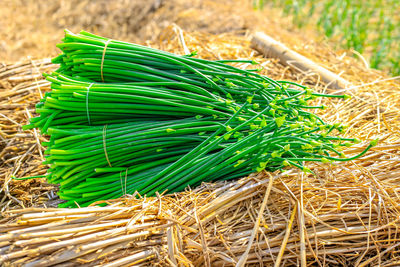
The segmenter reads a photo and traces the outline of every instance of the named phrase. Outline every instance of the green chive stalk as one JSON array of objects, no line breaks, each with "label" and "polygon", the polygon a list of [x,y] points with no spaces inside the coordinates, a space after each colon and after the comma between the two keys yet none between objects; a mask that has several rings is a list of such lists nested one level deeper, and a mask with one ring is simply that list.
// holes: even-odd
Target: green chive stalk
[{"label": "green chive stalk", "polygon": [[[189,185],[194,187],[202,182],[237,178],[261,170],[275,171],[291,165],[310,172],[303,162],[314,161],[325,163],[349,160],[362,156],[374,143],[353,158],[345,158],[341,149],[359,141],[353,138],[346,138],[330,135],[345,128],[339,124],[329,125],[311,111],[326,107],[310,105],[310,101],[318,97],[348,97],[316,93],[304,86],[289,81],[276,81],[255,72],[236,68],[228,64],[236,60],[210,61],[194,57],[195,53],[181,56],[147,47],[108,39],[85,32],[76,35],[67,30],[62,44],[56,45],[64,52],[52,61],[61,65],[55,73],[44,75],[51,84],[51,89],[36,106],[37,116],[24,129],[36,128],[51,138],[46,142],[45,163],[50,166],[46,176],[49,182],[60,185],[59,196],[66,201],[61,207],[87,206],[96,201],[110,199],[137,192],[142,195],[152,196],[157,192],[179,192]],[[255,63],[251,61],[237,60],[241,62]]]}]

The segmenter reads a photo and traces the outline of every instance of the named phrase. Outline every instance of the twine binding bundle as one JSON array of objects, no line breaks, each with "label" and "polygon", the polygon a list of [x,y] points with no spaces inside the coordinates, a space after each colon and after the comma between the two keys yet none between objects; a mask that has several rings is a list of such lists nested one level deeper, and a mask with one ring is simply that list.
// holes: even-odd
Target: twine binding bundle
[{"label": "twine binding bundle", "polygon": [[95,83],[91,83],[87,88],[86,101],[86,109],[88,124],[91,125],[91,123],[89,111],[89,95],[90,89],[93,85]]},{"label": "twine binding bundle", "polygon": [[106,82],[104,80],[103,71],[104,61],[106,53],[106,50],[108,45],[112,40],[113,39],[109,39],[105,42],[104,47],[104,48],[101,61],[101,69],[100,67],[101,78],[102,82]]}]

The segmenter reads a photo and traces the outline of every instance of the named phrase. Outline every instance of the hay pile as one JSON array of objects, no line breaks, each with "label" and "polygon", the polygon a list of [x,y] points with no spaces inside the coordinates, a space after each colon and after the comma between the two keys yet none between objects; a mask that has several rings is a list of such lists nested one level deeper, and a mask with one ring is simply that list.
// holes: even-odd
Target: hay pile
[{"label": "hay pile", "polygon": [[46,173],[46,167],[39,165],[43,159],[43,148],[40,143],[44,138],[40,136],[39,132],[35,131],[26,132],[21,129],[21,126],[27,123],[28,119],[33,116],[34,107],[49,85],[49,82],[43,80],[42,72],[54,70],[55,66],[51,64],[50,59],[45,59],[41,60],[30,60],[14,64],[0,64],[0,182],[1,186],[0,191],[0,210],[3,211],[11,205],[19,205],[20,207],[31,206],[35,203],[42,202],[48,199],[50,191],[55,187],[53,186],[31,181],[14,184],[9,187],[11,180],[11,176],[39,175]]},{"label": "hay pile", "polygon": [[[386,157],[383,152],[371,152],[370,159],[358,163],[358,171],[350,172],[353,164],[339,167],[340,171],[327,170],[322,167],[315,168],[326,181],[320,181],[321,177],[312,177],[297,173],[277,174],[261,174],[242,179],[237,182],[208,185],[173,196],[161,196],[157,198],[142,199],[128,198],[109,202],[110,206],[75,209],[34,209],[16,210],[8,213],[16,222],[0,226],[1,261],[30,266],[51,266],[62,263],[66,266],[73,266],[77,264],[115,266],[122,264],[154,264],[178,266],[233,266],[246,254],[248,263],[260,263],[279,266],[306,264],[337,266],[366,266],[370,265],[395,266],[399,263],[399,243],[398,230],[399,212],[393,184],[399,181],[398,174],[388,177],[385,172],[389,164],[382,165],[380,160]],[[377,173],[371,173],[375,180],[373,185],[368,185],[367,178],[356,179],[377,168]]]},{"label": "hay pile", "polygon": [[[1,249],[5,254],[2,259],[12,259],[15,264],[31,262],[32,266],[42,265],[47,266],[66,261],[72,266],[79,263],[84,263],[88,266],[99,264],[136,263],[140,260],[163,264],[180,263],[184,265],[190,262],[196,266],[203,266],[210,262],[215,266],[236,262],[245,251],[264,199],[269,199],[260,222],[255,241],[251,247],[247,263],[257,263],[261,261],[267,264],[279,261],[283,264],[297,265],[303,258],[310,263],[351,266],[357,261],[374,266],[380,262],[396,264],[395,258],[398,246],[396,211],[388,198],[380,204],[378,196],[362,183],[355,183],[353,187],[348,186],[348,178],[342,176],[339,183],[331,183],[323,188],[311,188],[306,184],[301,188],[298,184],[300,179],[309,180],[305,177],[292,174],[285,177],[275,176],[274,185],[268,188],[269,181],[262,176],[244,179],[239,183],[222,185],[205,186],[194,191],[181,194],[177,197],[163,197],[144,200],[127,199],[113,202],[113,206],[105,208],[84,208],[79,210],[45,209],[22,210],[23,214],[16,223],[0,228],[4,232],[10,231],[1,237],[3,246],[11,241],[14,248],[6,246]],[[268,189],[272,190],[268,197],[265,193]],[[10,213],[21,215],[20,210]],[[321,203],[309,203],[314,200]]]},{"label": "hay pile", "polygon": [[[396,266],[400,264],[400,238],[398,232],[400,216],[399,107],[399,84],[378,72],[368,70],[345,56],[340,63],[330,65],[334,69],[344,65],[345,77],[356,85],[348,91],[355,97],[349,101],[324,100],[330,109],[323,111],[324,120],[331,122],[340,121],[349,125],[347,135],[364,140],[380,137],[380,143],[361,159],[336,165],[316,164],[308,165],[317,175],[303,174],[294,169],[283,173],[262,173],[227,183],[206,184],[179,194],[137,199],[131,196],[109,202],[110,206],[105,208],[61,209],[29,208],[9,211],[9,207],[47,205],[44,193],[55,189],[40,181],[11,181],[10,176],[37,175],[46,170],[38,165],[42,160],[36,132],[21,132],[20,125],[26,123],[30,111],[48,86],[37,73],[54,68],[46,60],[22,63],[14,66],[5,66],[0,70],[1,84],[1,126],[2,146],[0,179],[4,181],[1,204],[4,218],[0,227],[0,262],[36,266],[47,266],[59,264],[63,266],[107,264],[114,266],[126,264],[189,266],[232,266],[247,258],[246,264],[257,263],[269,265],[373,266]],[[280,65],[273,60],[263,58],[250,48],[248,38],[231,34],[209,35],[198,33],[184,33],[182,39],[177,31],[170,27],[160,34],[160,42],[152,43],[154,47],[182,54],[186,46],[205,58],[249,58],[259,61],[264,67],[263,73],[275,79],[286,79],[318,85],[319,90],[326,90],[312,75],[302,74]],[[344,152],[349,155],[358,152],[366,146],[365,142]],[[329,53],[324,57],[334,63],[339,56]],[[309,53],[320,50],[316,45]],[[50,193],[48,199],[54,198]]]}]

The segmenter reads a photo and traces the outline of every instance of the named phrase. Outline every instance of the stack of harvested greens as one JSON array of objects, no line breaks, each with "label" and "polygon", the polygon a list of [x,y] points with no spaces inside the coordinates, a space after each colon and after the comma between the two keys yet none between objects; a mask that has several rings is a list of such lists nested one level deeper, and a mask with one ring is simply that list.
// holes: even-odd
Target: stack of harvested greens
[{"label": "stack of harvested greens", "polygon": [[85,32],[76,35],[66,30],[65,39],[57,46],[64,52],[52,61],[60,64],[60,69],[45,78],[51,82],[52,91],[46,94],[35,110],[41,115],[33,119],[24,129],[37,128],[51,137],[47,145],[45,164],[50,164],[47,176],[48,182],[60,184],[59,197],[68,201],[61,207],[86,206],[96,201],[114,198],[137,191],[141,195],[153,195],[157,192],[171,192],[183,190],[188,185],[194,186],[201,182],[237,178],[255,171],[280,169],[290,165],[309,171],[302,163],[308,161],[326,162],[351,160],[364,154],[372,145],[354,158],[344,158],[339,148],[356,143],[356,139],[330,136],[331,131],[344,129],[340,124],[330,125],[308,110],[323,108],[325,106],[309,106],[308,101],[320,96],[347,98],[343,96],[319,94],[301,85],[283,81],[275,81],[252,70],[242,70],[227,64],[233,62],[255,62],[239,60],[210,61],[193,57],[194,54],[181,56],[138,45],[107,39]]}]

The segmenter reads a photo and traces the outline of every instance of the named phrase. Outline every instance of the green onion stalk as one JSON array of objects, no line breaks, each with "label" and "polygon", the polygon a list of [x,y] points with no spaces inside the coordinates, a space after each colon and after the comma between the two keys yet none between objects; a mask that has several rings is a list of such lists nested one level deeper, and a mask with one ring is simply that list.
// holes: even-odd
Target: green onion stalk
[{"label": "green onion stalk", "polygon": [[226,63],[238,62],[256,63],[244,60],[213,61],[196,58],[194,53],[182,56],[139,45],[107,39],[85,32],[76,35],[67,30],[62,43],[57,45],[63,53],[52,61],[60,64],[60,68],[52,74],[45,74],[46,79],[51,82],[51,89],[36,106],[37,115],[23,129],[37,128],[51,137],[48,142],[43,143],[46,147],[44,164],[50,165],[46,177],[50,183],[60,184],[59,197],[67,201],[61,207],[87,206],[96,201],[117,198],[126,194],[154,195],[158,193],[182,191],[188,185],[195,186],[203,182],[238,178],[260,170],[274,171],[289,166],[295,166],[307,172],[312,172],[303,163],[310,161],[326,163],[351,160],[361,156],[377,142],[372,142],[362,153],[347,159],[340,150],[359,141],[354,138],[338,137],[336,133],[345,130],[341,124],[327,124],[311,111],[326,107],[310,105],[311,100],[320,97],[348,98],[344,96],[320,94],[304,86],[291,82],[273,80],[256,72],[237,68]]}]

